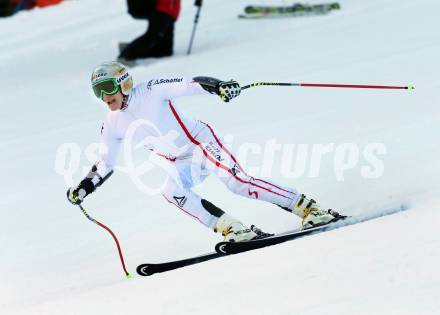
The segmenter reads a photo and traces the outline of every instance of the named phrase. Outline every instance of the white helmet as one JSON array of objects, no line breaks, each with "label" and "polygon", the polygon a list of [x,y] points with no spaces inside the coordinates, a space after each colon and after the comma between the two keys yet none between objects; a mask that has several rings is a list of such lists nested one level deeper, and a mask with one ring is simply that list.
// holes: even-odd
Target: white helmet
[{"label": "white helmet", "polygon": [[103,93],[110,95],[116,94],[120,90],[123,95],[127,95],[131,92],[133,85],[133,81],[131,76],[128,71],[128,68],[122,64],[118,62],[110,62],[99,65],[93,72],[91,78],[91,82],[93,90],[95,94],[98,98],[102,99]]}]

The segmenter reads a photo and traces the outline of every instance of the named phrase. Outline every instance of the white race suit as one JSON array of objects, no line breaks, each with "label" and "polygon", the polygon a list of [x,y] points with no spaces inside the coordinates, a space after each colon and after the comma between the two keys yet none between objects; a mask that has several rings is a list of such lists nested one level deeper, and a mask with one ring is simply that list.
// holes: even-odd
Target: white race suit
[{"label": "white race suit", "polygon": [[191,79],[177,77],[168,79],[154,79],[140,83],[129,94],[126,107],[121,110],[109,112],[101,130],[103,146],[97,165],[99,175],[103,177],[113,169],[123,140],[129,137],[133,144],[142,143],[148,149],[169,160],[168,176],[162,190],[162,195],[171,203],[206,226],[213,229],[220,215],[218,211],[213,211],[200,196],[191,189],[209,174],[214,173],[226,186],[232,192],[245,197],[269,202],[290,210],[298,199],[298,192],[294,189],[282,186],[269,181],[249,176],[234,156],[223,144],[222,140],[208,124],[184,115],[175,103],[175,98],[183,96],[202,94],[209,94],[199,83]]}]

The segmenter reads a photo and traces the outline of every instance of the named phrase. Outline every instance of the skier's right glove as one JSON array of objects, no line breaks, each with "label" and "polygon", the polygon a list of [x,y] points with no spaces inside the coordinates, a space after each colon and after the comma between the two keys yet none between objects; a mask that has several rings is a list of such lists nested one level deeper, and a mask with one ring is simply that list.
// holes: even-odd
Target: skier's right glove
[{"label": "skier's right glove", "polygon": [[81,204],[86,196],[91,193],[95,190],[95,186],[92,181],[91,179],[86,177],[86,178],[81,181],[79,185],[75,188],[72,187],[67,190],[67,197],[69,201],[70,202],[75,205],[77,205]]},{"label": "skier's right glove", "polygon": [[240,95],[241,89],[241,88],[238,82],[231,79],[230,81],[223,81],[219,83],[217,87],[218,93],[221,99],[225,102],[229,102],[231,99],[236,97]]},{"label": "skier's right glove", "polygon": [[86,196],[90,194],[113,174],[113,170],[109,171],[103,178],[98,173],[96,163],[87,175],[80,183],[76,188],[71,187],[67,191],[67,198],[72,204],[77,205],[81,204]]},{"label": "skier's right glove", "polygon": [[70,202],[75,205],[78,205],[82,203],[84,199],[87,194],[85,190],[82,188],[74,188],[72,187],[67,190],[67,197],[69,201]]}]

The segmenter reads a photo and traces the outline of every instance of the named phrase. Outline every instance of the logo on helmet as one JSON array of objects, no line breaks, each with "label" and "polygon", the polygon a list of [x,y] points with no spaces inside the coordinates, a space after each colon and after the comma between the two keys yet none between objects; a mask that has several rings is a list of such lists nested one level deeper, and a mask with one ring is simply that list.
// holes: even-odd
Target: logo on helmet
[{"label": "logo on helmet", "polygon": [[97,78],[103,77],[107,75],[107,73],[95,73],[92,75],[92,79],[93,81],[99,79]]},{"label": "logo on helmet", "polygon": [[127,71],[123,76],[120,77],[116,80],[118,84],[119,84],[129,77],[129,75]]}]

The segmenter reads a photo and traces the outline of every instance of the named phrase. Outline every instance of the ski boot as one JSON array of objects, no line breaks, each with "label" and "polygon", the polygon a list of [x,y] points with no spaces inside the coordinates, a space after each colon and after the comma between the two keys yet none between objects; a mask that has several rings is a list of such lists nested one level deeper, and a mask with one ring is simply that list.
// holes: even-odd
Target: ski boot
[{"label": "ski boot", "polygon": [[276,235],[275,234],[263,232],[263,231],[254,225],[251,225],[250,229],[255,233],[257,234],[257,237],[254,239],[259,239],[266,238],[272,236]]},{"label": "ski boot", "polygon": [[302,218],[302,228],[307,229],[331,223],[346,218],[346,216],[341,215],[337,212],[330,209],[326,211],[321,209],[314,199],[307,199],[303,193],[294,206],[292,212]]},{"label": "ski boot", "polygon": [[273,234],[266,233],[259,229],[253,225],[249,228],[242,223],[236,219],[224,213],[218,220],[213,231],[222,233],[225,242],[237,242],[246,241],[272,236]]}]

